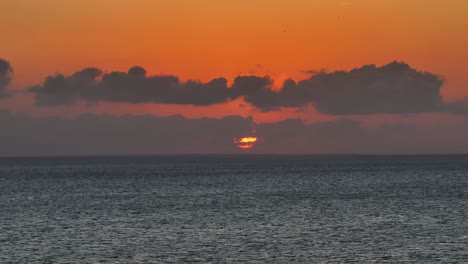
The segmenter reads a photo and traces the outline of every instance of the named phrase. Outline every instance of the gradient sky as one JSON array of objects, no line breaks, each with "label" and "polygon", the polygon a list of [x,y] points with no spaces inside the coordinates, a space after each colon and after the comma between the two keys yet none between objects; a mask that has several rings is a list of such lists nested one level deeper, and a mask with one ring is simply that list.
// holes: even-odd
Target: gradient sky
[{"label": "gradient sky", "polygon": [[[231,85],[237,75],[269,76],[274,82],[273,88],[277,90],[288,77],[298,81],[310,77],[307,71],[323,71],[350,70],[368,64],[383,65],[395,61],[407,62],[412,68],[442,76],[445,82],[440,91],[445,101],[460,100],[467,95],[468,43],[468,0],[293,0],[239,0],[235,1],[189,0],[112,0],[5,0],[0,2],[0,57],[10,62],[14,72],[9,89],[19,91],[43,83],[46,77],[60,73],[68,76],[86,67],[97,67],[105,72],[126,71],[135,64],[144,67],[149,75],[172,74],[184,81],[192,79],[207,82],[216,77],[225,77]],[[281,111],[264,112],[244,103],[241,99],[213,106],[196,106],[147,103],[141,104],[111,103],[107,102],[54,107],[36,106],[31,94],[19,94],[0,102],[0,108],[15,112],[25,112],[31,115],[52,116],[73,116],[80,113],[135,114],[152,114],[157,116],[180,114],[190,118],[211,117],[221,118],[227,115],[253,116],[255,122],[275,122],[289,118],[299,118],[308,123],[339,120],[341,116],[318,113],[314,106],[299,110],[286,108]],[[448,114],[383,115],[351,116],[371,127],[384,122],[426,122],[432,120],[442,123],[466,119]]]}]

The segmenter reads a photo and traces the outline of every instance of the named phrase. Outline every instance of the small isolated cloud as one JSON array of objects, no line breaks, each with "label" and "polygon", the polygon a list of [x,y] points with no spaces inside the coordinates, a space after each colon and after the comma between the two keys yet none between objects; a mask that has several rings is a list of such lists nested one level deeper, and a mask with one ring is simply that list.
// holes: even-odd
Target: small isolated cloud
[{"label": "small isolated cloud", "polygon": [[354,3],[348,2],[343,2],[339,3],[339,5],[344,6],[349,6],[353,4]]},{"label": "small isolated cloud", "polygon": [[312,70],[303,70],[302,72],[309,75],[314,75],[322,73],[326,73],[327,72],[326,69],[315,70],[311,69]]},{"label": "small isolated cloud", "polygon": [[7,90],[6,90],[11,80],[11,74],[13,70],[9,62],[5,60],[0,58],[0,98],[9,96],[8,95]]}]

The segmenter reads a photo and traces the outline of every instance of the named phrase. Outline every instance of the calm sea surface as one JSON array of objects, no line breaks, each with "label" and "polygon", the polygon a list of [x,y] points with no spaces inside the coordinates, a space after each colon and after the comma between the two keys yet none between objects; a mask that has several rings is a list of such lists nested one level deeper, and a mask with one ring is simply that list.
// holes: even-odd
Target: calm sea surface
[{"label": "calm sea surface", "polygon": [[184,156],[65,158],[0,158],[0,263],[266,263],[403,263],[468,263],[468,156]]}]

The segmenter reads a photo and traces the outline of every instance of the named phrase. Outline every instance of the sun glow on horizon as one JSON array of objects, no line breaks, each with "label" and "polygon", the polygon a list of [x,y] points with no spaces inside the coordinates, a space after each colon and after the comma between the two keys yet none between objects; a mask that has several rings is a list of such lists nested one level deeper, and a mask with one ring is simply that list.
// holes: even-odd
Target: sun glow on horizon
[{"label": "sun glow on horizon", "polygon": [[250,136],[248,137],[234,138],[233,140],[237,147],[241,149],[249,149],[253,148],[258,139],[257,137]]}]

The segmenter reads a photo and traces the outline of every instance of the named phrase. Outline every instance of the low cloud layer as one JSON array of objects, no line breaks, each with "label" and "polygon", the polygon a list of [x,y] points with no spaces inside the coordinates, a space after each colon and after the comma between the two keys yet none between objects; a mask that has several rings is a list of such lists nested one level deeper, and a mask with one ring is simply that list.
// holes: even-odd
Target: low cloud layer
[{"label": "low cloud layer", "polygon": [[[370,154],[468,153],[468,142],[465,137],[468,132],[468,122],[456,122],[448,124],[419,125],[406,123],[387,125],[372,129],[366,129],[359,122],[347,119],[330,122],[307,124],[297,119],[290,119],[273,123],[256,124],[256,133],[252,132],[252,119],[238,116],[229,116],[222,118],[212,118],[190,119],[180,116],[157,117],[153,116],[117,116],[88,114],[73,119],[55,118],[35,118],[20,114],[14,114],[0,110],[0,123],[4,124],[0,132],[0,156],[84,155],[155,154],[214,153],[275,153],[298,154],[341,153]],[[232,139],[250,135],[258,136],[258,142],[253,149],[245,151],[238,149]]]},{"label": "low cloud layer", "polygon": [[6,89],[9,84],[11,80],[11,74],[13,71],[13,70],[9,62],[5,60],[0,58],[0,98],[5,97],[7,97],[8,94]]},{"label": "low cloud layer", "polygon": [[468,96],[467,96],[463,99],[454,101],[444,104],[444,111],[463,115],[468,114]]},{"label": "low cloud layer", "polygon": [[68,119],[55,117],[37,118],[22,114],[14,114],[0,110],[0,123],[4,125],[0,131],[0,155],[66,155],[111,154],[147,154],[192,153],[221,153],[227,151],[235,151],[232,140],[235,137],[251,132],[252,119],[238,116],[228,116],[219,119],[213,118],[190,119],[180,116],[155,117],[151,115],[137,116],[128,115],[124,116],[86,114],[72,119]]},{"label": "low cloud layer", "polygon": [[146,71],[140,67],[133,67],[127,72],[112,72],[104,75],[100,69],[88,68],[69,76],[58,75],[48,77],[43,85],[31,88],[30,91],[36,95],[36,102],[41,105],[59,105],[76,103],[80,99],[88,102],[109,101],[113,102],[179,104],[206,106],[226,102],[241,97],[248,103],[263,111],[271,111],[286,107],[301,107],[312,103],[319,112],[334,115],[353,115],[386,113],[397,114],[445,111],[440,92],[444,80],[435,74],[419,71],[404,63],[394,62],[383,66],[367,65],[350,71],[320,72],[308,79],[299,81],[287,80],[281,89],[276,91],[271,88],[273,82],[268,77],[250,76],[238,76],[229,88],[225,78],[219,78],[206,83],[194,81],[182,82],[175,76],[146,76]]}]

